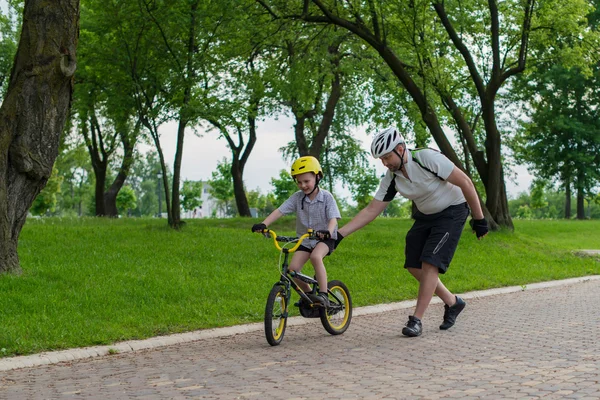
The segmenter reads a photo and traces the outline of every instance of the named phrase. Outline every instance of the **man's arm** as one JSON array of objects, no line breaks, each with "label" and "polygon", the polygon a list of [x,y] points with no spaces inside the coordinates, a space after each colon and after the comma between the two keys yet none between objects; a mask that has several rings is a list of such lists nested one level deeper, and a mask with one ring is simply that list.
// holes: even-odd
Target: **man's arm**
[{"label": "man's arm", "polygon": [[373,220],[385,209],[389,202],[381,201],[374,199],[364,208],[349,222],[337,231],[342,234],[341,235],[345,237],[349,235],[355,231],[363,227],[369,223]]},{"label": "man's arm", "polygon": [[455,166],[451,173],[446,180],[460,188],[472,212],[473,219],[480,220],[484,218],[484,216],[481,207],[480,201],[472,181],[461,169]]}]

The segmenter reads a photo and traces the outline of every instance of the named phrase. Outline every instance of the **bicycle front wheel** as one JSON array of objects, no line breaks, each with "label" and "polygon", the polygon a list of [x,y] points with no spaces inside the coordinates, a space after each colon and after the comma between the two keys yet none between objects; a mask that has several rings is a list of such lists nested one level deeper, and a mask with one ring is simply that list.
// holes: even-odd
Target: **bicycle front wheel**
[{"label": "bicycle front wheel", "polygon": [[328,283],[330,307],[320,310],[320,318],[323,326],[331,335],[338,335],[344,333],[348,328],[352,318],[352,300],[348,289],[344,283],[337,280],[333,280]]},{"label": "bicycle front wheel", "polygon": [[287,323],[287,303],[285,289],[282,285],[275,285],[271,290],[269,294],[265,310],[264,326],[266,338],[269,344],[273,346],[279,345],[283,339]]}]

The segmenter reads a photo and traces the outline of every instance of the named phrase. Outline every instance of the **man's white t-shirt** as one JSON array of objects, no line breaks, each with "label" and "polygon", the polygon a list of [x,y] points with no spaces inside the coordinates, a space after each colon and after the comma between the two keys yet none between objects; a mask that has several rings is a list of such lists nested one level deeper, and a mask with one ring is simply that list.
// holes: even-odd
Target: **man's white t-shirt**
[{"label": "man's white t-shirt", "polygon": [[[440,212],[452,205],[462,204],[466,201],[460,188],[446,181],[456,165],[441,153],[432,149],[421,149],[412,151],[407,150],[408,160],[403,166],[410,180],[406,178],[401,171],[392,172],[388,170],[381,182],[375,197],[376,200],[390,202],[398,192],[404,197],[415,202],[416,207],[424,214],[432,214]],[[412,159],[416,158],[418,162]]]}]

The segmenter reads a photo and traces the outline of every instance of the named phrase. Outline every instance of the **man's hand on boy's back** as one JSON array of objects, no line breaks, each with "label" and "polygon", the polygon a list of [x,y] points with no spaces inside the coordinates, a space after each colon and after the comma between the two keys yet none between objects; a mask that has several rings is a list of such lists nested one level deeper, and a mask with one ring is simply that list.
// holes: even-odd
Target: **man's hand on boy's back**
[{"label": "man's hand on boy's back", "polygon": [[258,224],[254,224],[251,229],[253,233],[254,232],[262,232],[267,229],[267,227],[264,223],[260,223]]}]

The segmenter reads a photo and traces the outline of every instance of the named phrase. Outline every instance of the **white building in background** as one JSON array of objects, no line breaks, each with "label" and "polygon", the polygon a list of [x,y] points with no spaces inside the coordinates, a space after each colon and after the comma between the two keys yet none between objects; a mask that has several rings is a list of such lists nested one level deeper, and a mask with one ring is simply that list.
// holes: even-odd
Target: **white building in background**
[{"label": "white building in background", "polygon": [[196,209],[195,217],[193,211],[186,213],[187,218],[208,218],[213,217],[220,218],[224,218],[225,214],[220,210],[217,204],[217,200],[211,196],[210,191],[210,184],[207,182],[202,182],[202,190],[201,199],[202,205]]}]

